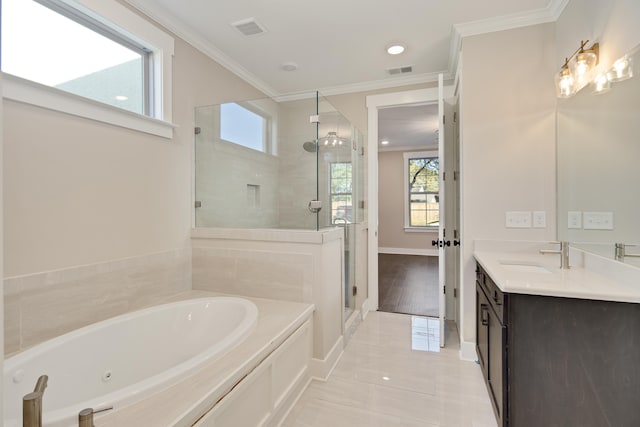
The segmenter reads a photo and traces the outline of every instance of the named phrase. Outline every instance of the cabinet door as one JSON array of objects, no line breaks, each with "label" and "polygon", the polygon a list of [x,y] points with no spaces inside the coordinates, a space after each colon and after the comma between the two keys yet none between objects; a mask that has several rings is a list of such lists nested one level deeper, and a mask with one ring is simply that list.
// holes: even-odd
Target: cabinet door
[{"label": "cabinet door", "polygon": [[487,373],[489,350],[489,303],[483,291],[478,283],[476,283],[476,348],[479,362],[484,376],[487,377]]},{"label": "cabinet door", "polygon": [[504,395],[503,384],[504,374],[504,349],[503,344],[506,337],[506,328],[502,326],[495,313],[489,309],[489,333],[488,342],[489,347],[488,374],[488,382],[491,393],[491,397],[493,401],[498,419],[499,425],[503,425],[504,417],[503,409]]}]

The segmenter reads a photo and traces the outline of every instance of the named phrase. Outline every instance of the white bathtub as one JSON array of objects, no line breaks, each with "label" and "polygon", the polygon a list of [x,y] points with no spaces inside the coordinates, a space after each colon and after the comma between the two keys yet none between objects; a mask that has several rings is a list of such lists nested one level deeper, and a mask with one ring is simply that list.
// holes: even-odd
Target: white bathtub
[{"label": "white bathtub", "polygon": [[77,413],[88,406],[97,409],[108,406],[120,407],[143,399],[153,393],[178,382],[207,362],[223,354],[244,340],[254,329],[257,319],[257,308],[251,301],[232,297],[212,297],[195,299],[157,306],[120,316],[82,328],[43,343],[7,359],[4,365],[4,423],[6,427],[22,425],[22,396],[32,391],[38,377],[43,374],[49,375],[48,386],[44,394],[43,424],[48,427],[77,426]]}]

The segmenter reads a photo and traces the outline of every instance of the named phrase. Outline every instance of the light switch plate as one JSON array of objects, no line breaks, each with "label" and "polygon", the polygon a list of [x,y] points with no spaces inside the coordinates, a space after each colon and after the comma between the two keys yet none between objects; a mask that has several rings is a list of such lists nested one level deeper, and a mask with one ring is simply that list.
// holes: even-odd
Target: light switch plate
[{"label": "light switch plate", "polygon": [[568,228],[571,229],[581,229],[582,227],[582,212],[580,211],[569,211],[568,214]]},{"label": "light switch plate", "polygon": [[583,217],[584,229],[593,230],[613,230],[613,212],[584,212]]},{"label": "light switch plate", "polygon": [[536,228],[546,228],[546,212],[544,211],[534,211],[533,214],[533,227]]},{"label": "light switch plate", "polygon": [[531,222],[532,224],[531,216],[531,212],[527,211],[510,211],[505,214],[505,224],[507,228],[531,228]]}]

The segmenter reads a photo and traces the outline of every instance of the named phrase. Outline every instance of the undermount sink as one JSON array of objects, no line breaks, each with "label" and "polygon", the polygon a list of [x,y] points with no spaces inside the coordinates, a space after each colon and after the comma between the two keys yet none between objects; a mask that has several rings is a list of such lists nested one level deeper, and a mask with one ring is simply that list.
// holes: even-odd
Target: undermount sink
[{"label": "undermount sink", "polygon": [[545,267],[538,264],[526,262],[510,261],[499,261],[500,265],[505,269],[509,271],[524,273],[534,273],[551,274],[552,272]]}]

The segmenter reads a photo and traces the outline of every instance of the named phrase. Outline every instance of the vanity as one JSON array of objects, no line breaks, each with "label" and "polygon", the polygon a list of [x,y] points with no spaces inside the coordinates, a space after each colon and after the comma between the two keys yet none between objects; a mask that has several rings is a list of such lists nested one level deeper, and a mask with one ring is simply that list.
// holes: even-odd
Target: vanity
[{"label": "vanity", "polygon": [[477,354],[499,426],[525,427],[542,426],[575,426],[588,427],[640,425],[640,303],[640,284],[634,267],[608,264],[613,261],[573,248],[570,254],[572,268],[559,269],[559,256],[542,256],[539,251],[551,249],[552,244],[476,241],[475,257],[477,261],[476,286]]}]

